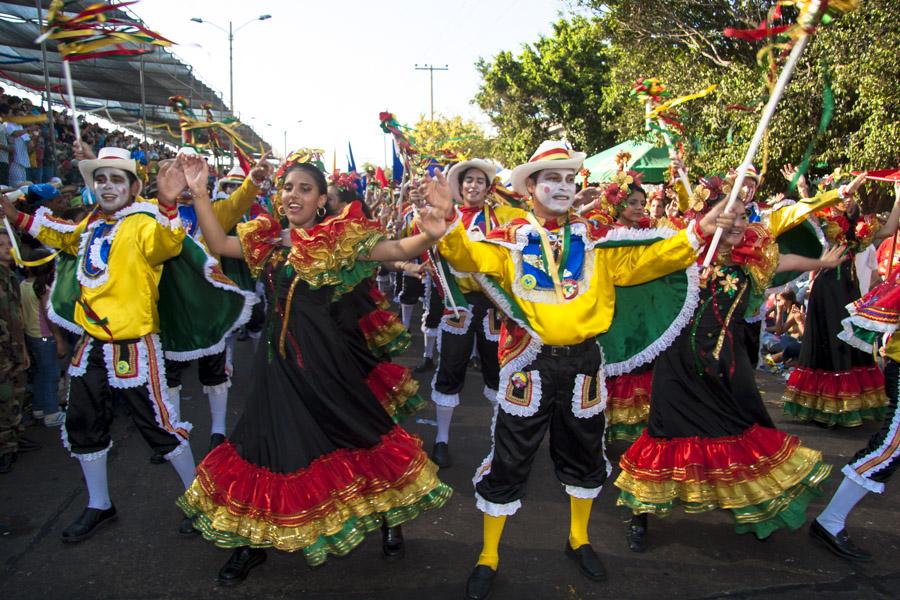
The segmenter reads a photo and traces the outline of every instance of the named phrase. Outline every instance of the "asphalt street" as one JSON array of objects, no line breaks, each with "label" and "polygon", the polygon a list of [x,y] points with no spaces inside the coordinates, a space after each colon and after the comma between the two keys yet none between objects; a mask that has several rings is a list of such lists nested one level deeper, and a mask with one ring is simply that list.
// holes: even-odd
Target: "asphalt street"
[{"label": "asphalt street", "polygon": [[[377,531],[350,555],[311,571],[299,555],[269,551],[269,559],[238,588],[221,588],[215,583],[215,574],[230,554],[196,537],[184,538],[175,531],[181,516],[174,503],[180,487],[170,466],[149,464],[149,450],[126,415],[117,417],[109,461],[111,494],[120,518],[85,542],[64,546],[59,533],[80,514],[87,500],[78,464],[61,448],[58,431],[32,426],[26,435],[44,444],[42,450],[20,455],[13,472],[0,476],[0,519],[10,530],[0,541],[0,597],[6,600],[95,599],[149,600],[174,598],[257,599],[298,598],[325,599],[462,599],[465,581],[480,551],[482,515],[475,508],[471,476],[489,449],[490,408],[483,397],[480,373],[470,371],[460,408],[456,412],[450,443],[455,463],[440,476],[456,490],[447,505],[405,526],[406,557],[392,563],[382,558]],[[852,565],[814,544],[805,531],[779,532],[763,543],[734,533],[730,516],[722,511],[690,516],[678,512],[665,520],[651,520],[648,553],[630,553],[623,536],[629,515],[615,505],[617,490],[610,481],[594,505],[590,531],[592,543],[610,571],[609,582],[597,584],[584,578],[563,552],[568,530],[568,500],[553,474],[547,450],[542,449],[533,470],[523,508],[507,522],[493,599],[555,598],[700,599],[900,598],[900,485],[895,481],[884,496],[868,495],[848,524],[855,542],[874,553],[874,563]],[[780,416],[779,400],[784,381],[762,373],[759,377],[766,401],[779,426],[802,437],[806,445],[820,449],[836,469],[825,485],[826,495],[814,502],[809,515],[816,514],[840,481],[839,469],[877,427],[872,424],[853,430],[831,430],[788,422]],[[182,409],[195,426],[191,445],[197,458],[206,450],[209,430],[208,406],[193,370],[186,377]],[[237,369],[229,410],[229,426],[235,423],[245,400],[253,394],[252,375],[247,368],[250,343],[238,343]],[[434,435],[433,410],[429,405],[406,424],[430,448]],[[420,356],[421,334],[415,334],[414,345],[399,362],[412,366]],[[614,466],[626,446],[617,443],[608,449]],[[428,397],[430,374],[422,378],[422,395]]]}]

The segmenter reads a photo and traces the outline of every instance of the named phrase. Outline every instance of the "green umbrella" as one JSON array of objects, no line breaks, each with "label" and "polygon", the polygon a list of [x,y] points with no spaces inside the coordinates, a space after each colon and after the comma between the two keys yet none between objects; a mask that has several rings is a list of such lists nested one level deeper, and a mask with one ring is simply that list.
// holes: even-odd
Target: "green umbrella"
[{"label": "green umbrella", "polygon": [[650,143],[633,140],[629,140],[587,158],[582,166],[590,171],[589,182],[602,182],[609,181],[618,170],[615,159],[619,152],[628,152],[631,156],[627,168],[644,174],[643,183],[660,184],[665,182],[665,174],[669,168],[670,162],[667,149],[663,147],[657,147]]}]

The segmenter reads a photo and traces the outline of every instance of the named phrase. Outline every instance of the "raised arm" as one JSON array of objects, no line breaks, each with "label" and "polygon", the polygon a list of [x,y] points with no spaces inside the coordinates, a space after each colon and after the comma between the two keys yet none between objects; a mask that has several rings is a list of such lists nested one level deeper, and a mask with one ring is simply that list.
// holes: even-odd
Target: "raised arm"
[{"label": "raised arm", "polygon": [[175,167],[183,169],[185,179],[194,199],[194,207],[201,230],[208,247],[211,252],[220,256],[235,258],[242,258],[242,250],[237,237],[228,236],[213,212],[207,189],[208,167],[204,158],[195,156],[191,157],[182,155],[178,157]]},{"label": "raised arm", "polygon": [[877,240],[881,240],[891,236],[897,231],[898,225],[898,220],[900,220],[900,182],[894,182],[895,200],[890,214],[884,226],[876,233],[875,238]]},{"label": "raised arm", "polygon": [[20,231],[27,232],[46,246],[58,249],[68,254],[77,255],[80,243],[81,233],[84,229],[84,223],[75,223],[54,217],[49,209],[42,207],[33,215],[18,211],[6,195],[0,193],[0,207],[11,224]]},{"label": "raised arm", "polygon": [[212,204],[212,209],[217,219],[225,231],[231,231],[241,220],[243,216],[252,205],[262,184],[272,175],[273,169],[268,160],[272,154],[266,152],[252,169],[240,187],[236,190],[226,199],[218,201]]}]

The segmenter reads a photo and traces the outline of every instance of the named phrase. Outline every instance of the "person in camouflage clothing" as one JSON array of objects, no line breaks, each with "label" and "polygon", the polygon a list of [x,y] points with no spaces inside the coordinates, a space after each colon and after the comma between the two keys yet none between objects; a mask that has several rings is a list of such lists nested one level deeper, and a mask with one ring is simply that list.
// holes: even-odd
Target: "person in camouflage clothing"
[{"label": "person in camouflage clothing", "polygon": [[19,290],[19,283],[12,269],[13,263],[9,233],[0,227],[0,473],[6,473],[10,471],[19,451],[19,440],[24,428],[22,424],[22,409],[25,392],[25,372],[30,364],[24,338],[23,318]]}]

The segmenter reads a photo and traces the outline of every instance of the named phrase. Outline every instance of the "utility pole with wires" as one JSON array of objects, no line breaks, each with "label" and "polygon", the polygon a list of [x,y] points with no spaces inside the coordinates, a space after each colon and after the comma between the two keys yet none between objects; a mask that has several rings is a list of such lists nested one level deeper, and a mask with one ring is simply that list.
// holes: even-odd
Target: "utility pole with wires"
[{"label": "utility pole with wires", "polygon": [[429,71],[430,83],[430,120],[434,121],[434,106],[433,83],[433,75],[434,71],[448,71],[449,69],[446,64],[442,67],[437,67],[427,64],[422,65],[414,64],[415,70],[425,71],[425,70]]}]

